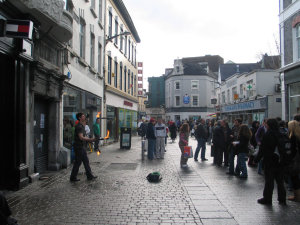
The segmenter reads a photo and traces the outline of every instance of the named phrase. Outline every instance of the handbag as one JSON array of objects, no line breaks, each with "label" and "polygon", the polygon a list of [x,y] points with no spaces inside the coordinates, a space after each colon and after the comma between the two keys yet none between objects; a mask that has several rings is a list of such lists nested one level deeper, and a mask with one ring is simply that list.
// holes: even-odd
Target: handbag
[{"label": "handbag", "polygon": [[192,146],[184,146],[184,157],[187,158],[193,158],[193,153]]}]

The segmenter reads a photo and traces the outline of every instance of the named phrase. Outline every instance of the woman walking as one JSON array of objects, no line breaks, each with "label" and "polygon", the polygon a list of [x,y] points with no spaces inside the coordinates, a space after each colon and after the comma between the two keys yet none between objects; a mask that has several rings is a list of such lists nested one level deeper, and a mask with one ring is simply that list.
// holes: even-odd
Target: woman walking
[{"label": "woman walking", "polygon": [[179,133],[179,145],[181,152],[181,158],[180,163],[181,167],[187,167],[187,164],[188,158],[184,157],[184,146],[188,146],[189,134],[190,133],[189,129],[189,125],[186,123],[184,123],[181,127]]},{"label": "woman walking", "polygon": [[247,125],[243,124],[240,127],[240,129],[238,135],[238,140],[235,142],[233,142],[233,146],[234,146],[237,153],[237,166],[235,170],[236,175],[240,177],[241,178],[247,178],[248,176],[246,162],[246,158],[248,154],[248,147],[250,139],[252,135],[250,130]]}]

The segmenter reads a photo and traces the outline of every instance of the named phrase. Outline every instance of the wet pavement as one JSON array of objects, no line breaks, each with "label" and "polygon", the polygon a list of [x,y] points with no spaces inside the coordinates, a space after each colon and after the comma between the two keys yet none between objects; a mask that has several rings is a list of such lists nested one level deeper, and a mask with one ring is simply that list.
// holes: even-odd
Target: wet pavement
[{"label": "wet pavement", "polygon": [[[89,154],[91,168],[98,178],[92,182],[85,179],[83,164],[77,177],[82,180],[76,183],[70,183],[69,178],[71,167],[52,174],[49,179],[36,181],[23,189],[16,192],[11,192],[6,195],[13,212],[13,216],[18,220],[20,225],[51,224],[55,225],[66,224],[219,224],[300,224],[300,203],[288,202],[288,206],[280,206],[277,201],[277,190],[274,191],[273,202],[272,206],[257,205],[257,199],[261,197],[264,183],[263,177],[257,174],[255,168],[248,168],[248,180],[242,180],[236,177],[226,175],[226,168],[213,166],[210,156],[210,148],[208,144],[206,156],[210,160],[205,162],[189,160],[189,167],[185,169],[180,169],[180,151],[177,143],[168,143],[165,158],[151,161],[141,159],[141,143],[139,138],[133,137],[131,150],[119,149],[119,143],[103,147],[100,157],[93,153]],[[163,178],[161,182],[156,184],[150,183],[145,179],[149,172],[159,171]],[[195,150],[197,142],[191,138],[190,143]]]}]

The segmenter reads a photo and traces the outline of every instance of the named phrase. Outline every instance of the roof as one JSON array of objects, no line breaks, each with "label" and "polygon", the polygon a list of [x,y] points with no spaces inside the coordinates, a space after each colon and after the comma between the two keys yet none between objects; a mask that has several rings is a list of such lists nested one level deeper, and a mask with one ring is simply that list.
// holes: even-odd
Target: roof
[{"label": "roof", "polygon": [[122,15],[125,21],[129,28],[131,33],[135,39],[137,43],[140,43],[141,41],[137,31],[133,22],[131,18],[129,13],[126,8],[125,5],[122,0],[113,0],[114,3]]},{"label": "roof", "polygon": [[[189,66],[196,65],[200,62],[207,62],[209,67],[209,70],[213,72],[218,72],[219,66],[219,65],[224,63],[224,59],[218,55],[206,55],[204,56],[196,57],[182,58],[182,61],[183,65]],[[192,67],[192,72],[194,71]],[[200,72],[196,73],[199,74],[199,73]]]},{"label": "roof", "polygon": [[235,64],[229,63],[231,64],[221,64],[220,67],[219,74],[221,77],[221,81],[224,81],[229,77],[237,73],[241,73],[250,72],[256,69],[260,69],[261,67],[262,66],[258,63],[249,63]]}]

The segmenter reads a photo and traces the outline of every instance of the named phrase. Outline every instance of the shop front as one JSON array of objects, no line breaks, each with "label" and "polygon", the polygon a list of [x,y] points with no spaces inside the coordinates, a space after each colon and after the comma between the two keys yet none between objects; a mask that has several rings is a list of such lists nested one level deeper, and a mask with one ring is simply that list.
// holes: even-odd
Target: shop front
[{"label": "shop front", "polygon": [[90,129],[90,135],[93,135],[93,125],[97,118],[101,118],[101,110],[102,98],[93,94],[72,86],[68,85],[64,88],[63,99],[63,146],[69,149],[72,149],[72,144],[74,140],[74,134],[76,122],[76,115],[79,111],[85,114],[87,118],[87,124]]},{"label": "shop front", "polygon": [[236,104],[221,106],[221,110],[220,115],[221,119],[225,119],[227,120],[230,127],[232,127],[235,119],[240,118],[242,119],[243,123],[249,125],[250,127],[253,121],[259,121],[260,123],[264,120],[263,119],[268,117],[268,99],[267,97],[256,100],[250,101],[249,101]]}]

